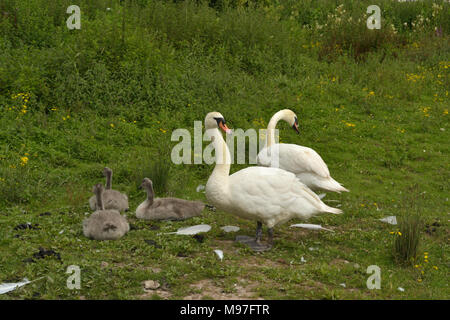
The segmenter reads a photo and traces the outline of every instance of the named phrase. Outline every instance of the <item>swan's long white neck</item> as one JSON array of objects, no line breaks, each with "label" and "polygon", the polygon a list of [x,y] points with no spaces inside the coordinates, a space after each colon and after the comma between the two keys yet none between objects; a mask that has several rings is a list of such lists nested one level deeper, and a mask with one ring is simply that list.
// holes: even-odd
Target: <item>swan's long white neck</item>
[{"label": "swan's long white neck", "polygon": [[223,138],[222,135],[218,129],[209,129],[209,133],[213,140],[213,145],[215,149],[215,159],[216,163],[214,169],[209,178],[206,185],[206,196],[209,201],[218,207],[223,209],[228,206],[230,201],[229,178],[231,159],[228,147]]},{"label": "swan's long white neck", "polygon": [[285,110],[281,110],[274,114],[269,122],[267,129],[267,135],[265,147],[271,147],[275,142],[275,129],[277,125],[277,123],[281,120],[286,120],[285,118],[286,112]]},{"label": "swan's long white neck", "polygon": [[229,172],[230,172],[231,158],[229,149],[222,135],[219,130],[220,129],[214,128],[216,129],[209,129],[209,132],[213,140],[213,145],[215,149],[215,167],[213,171],[212,175],[219,176],[223,179],[228,180]]}]

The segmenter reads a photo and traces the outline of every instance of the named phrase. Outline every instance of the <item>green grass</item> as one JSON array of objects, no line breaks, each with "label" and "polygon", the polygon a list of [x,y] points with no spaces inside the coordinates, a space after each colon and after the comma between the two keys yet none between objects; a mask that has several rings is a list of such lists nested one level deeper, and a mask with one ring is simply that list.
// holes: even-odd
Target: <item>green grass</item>
[{"label": "green grass", "polygon": [[[316,23],[324,26],[340,1],[262,2],[257,5],[217,1],[215,6],[194,2],[126,1],[126,8],[113,1],[18,1],[6,0],[0,6],[0,12],[9,12],[0,18],[0,283],[47,277],[4,295],[0,299],[121,299],[260,297],[266,299],[449,299],[448,282],[449,145],[448,92],[450,82],[449,4],[435,10],[429,2],[403,3],[380,1],[386,28],[393,24],[397,32],[366,38],[366,30],[327,25],[335,37],[316,28]],[[328,194],[325,199],[338,199],[345,214],[314,218],[309,221],[334,229],[333,233],[288,228],[290,223],[275,228],[275,246],[271,251],[257,255],[233,241],[235,235],[221,232],[221,225],[239,225],[239,234],[253,235],[255,224],[222,212],[205,211],[203,216],[182,222],[139,222],[132,212],[146,196],[137,186],[145,175],[161,182],[155,194],[207,201],[202,193],[195,192],[198,184],[206,184],[212,165],[175,165],[170,161],[171,131],[181,127],[193,132],[194,120],[202,121],[208,111],[221,111],[230,128],[265,128],[272,114],[285,107],[296,111],[302,132],[299,136],[284,123],[279,123],[281,141],[313,147],[327,163],[333,177],[352,191],[346,195]],[[114,170],[113,187],[128,194],[130,201],[128,221],[135,226],[121,241],[99,242],[85,239],[81,228],[93,184],[105,181],[101,171],[106,165]],[[386,216],[411,214],[419,211],[422,225],[416,263],[410,267],[397,263],[392,254],[398,228],[377,220]],[[207,223],[213,227],[201,244],[195,238],[163,234],[183,226]],[[82,10],[82,30],[67,31],[65,9],[71,4],[78,4]],[[67,266],[78,265],[81,269],[81,290],[66,289]],[[366,286],[368,265],[381,267],[381,290],[369,290]],[[351,16],[363,15],[370,1],[342,1]],[[32,263],[24,261],[38,251],[41,246],[61,254],[61,262],[50,256]],[[142,281],[157,280],[164,286],[161,291],[144,293]],[[39,225],[39,229],[13,230],[16,225],[28,222]],[[224,250],[224,261],[219,261],[213,250]],[[442,26],[443,36],[435,36],[434,26]],[[355,55],[354,43],[366,49]],[[144,240],[154,240],[161,248],[147,244]],[[232,165],[232,173],[247,165]],[[420,15],[430,19],[419,25]]]}]

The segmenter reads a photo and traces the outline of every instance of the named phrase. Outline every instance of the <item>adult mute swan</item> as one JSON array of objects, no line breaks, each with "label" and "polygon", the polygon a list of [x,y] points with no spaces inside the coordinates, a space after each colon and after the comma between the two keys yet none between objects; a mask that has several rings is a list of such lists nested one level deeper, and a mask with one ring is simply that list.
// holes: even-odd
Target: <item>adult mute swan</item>
[{"label": "adult mute swan", "polygon": [[299,133],[298,126],[298,120],[296,114],[292,111],[288,109],[283,109],[274,114],[269,123],[267,129],[267,134],[266,145],[260,152],[257,157],[257,163],[262,166],[271,167],[277,167],[293,173],[306,185],[313,190],[321,190],[337,192],[349,191],[331,177],[327,165],[316,151],[310,148],[293,144],[275,144],[275,129],[279,120],[284,120],[295,130]]},{"label": "adult mute swan", "polygon": [[[217,112],[207,113],[205,120],[206,133],[210,135],[215,151],[215,167],[206,184],[206,196],[209,202],[224,211],[243,218],[257,221],[256,238],[251,240],[247,238],[243,242],[247,244],[255,251],[260,251],[270,249],[273,243],[273,228],[277,225],[285,222],[293,218],[307,219],[318,214],[327,212],[336,214],[343,213],[340,209],[330,207],[323,203],[315,193],[302,183],[294,174],[278,168],[258,167],[248,167],[229,176],[231,160],[229,150],[218,128],[222,129],[227,133],[231,132],[226,125],[223,116]],[[268,228],[269,240],[267,245],[261,244],[262,228],[262,223],[266,224]]]}]

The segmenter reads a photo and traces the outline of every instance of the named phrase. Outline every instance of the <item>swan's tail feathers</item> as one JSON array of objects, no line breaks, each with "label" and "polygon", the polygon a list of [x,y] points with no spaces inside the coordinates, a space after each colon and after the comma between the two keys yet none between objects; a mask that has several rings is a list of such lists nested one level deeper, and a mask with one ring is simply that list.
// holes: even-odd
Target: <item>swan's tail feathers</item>
[{"label": "swan's tail feathers", "polygon": [[340,186],[341,192],[349,192],[351,191],[341,185]]},{"label": "swan's tail feathers", "polygon": [[326,206],[324,211],[328,213],[337,214],[341,214],[344,212],[340,209],[331,207],[327,206]]},{"label": "swan's tail feathers", "polygon": [[327,191],[338,192],[338,193],[345,192],[349,192],[349,190],[344,187],[338,182],[332,178],[331,177],[328,179],[320,182],[318,186],[322,189]]}]

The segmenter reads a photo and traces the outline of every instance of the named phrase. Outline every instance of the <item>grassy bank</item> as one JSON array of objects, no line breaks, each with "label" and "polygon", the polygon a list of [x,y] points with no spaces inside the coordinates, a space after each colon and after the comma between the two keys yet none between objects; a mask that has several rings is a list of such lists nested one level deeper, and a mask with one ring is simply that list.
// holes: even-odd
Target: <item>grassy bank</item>
[{"label": "grassy bank", "polygon": [[[1,299],[209,298],[258,297],[268,299],[372,299],[395,298],[448,299],[448,246],[449,142],[448,100],[450,60],[450,7],[449,3],[378,1],[382,14],[382,29],[368,30],[365,23],[368,1],[263,1],[258,3],[217,1],[212,3],[153,1],[5,1],[0,6],[0,283],[50,276],[1,297]],[[231,128],[265,128],[272,114],[285,107],[294,110],[299,118],[301,135],[297,135],[284,123],[279,125],[281,141],[313,147],[327,163],[334,178],[352,191],[343,195],[328,194],[325,199],[340,200],[344,214],[340,216],[325,216],[309,221],[334,229],[334,234],[290,229],[288,224],[275,229],[275,249],[258,255],[233,242],[234,235],[221,232],[220,227],[228,224],[240,226],[239,234],[254,234],[254,224],[222,212],[210,212],[188,221],[152,223],[137,221],[132,211],[146,197],[137,187],[142,178],[167,172],[167,181],[160,184],[166,190],[155,190],[157,195],[206,200],[203,193],[195,191],[199,184],[205,184],[213,166],[205,165],[175,165],[170,162],[171,132],[179,127],[193,131],[194,120],[202,121],[208,111],[221,111]],[[93,184],[103,181],[101,170],[106,165],[114,170],[113,187],[129,194],[131,211],[127,218],[136,227],[119,242],[97,242],[83,237],[81,228]],[[409,215],[417,212],[423,221],[417,261],[409,267],[396,263],[392,252],[399,228],[379,221],[382,217]],[[160,234],[198,223],[208,223],[213,227],[202,243],[189,237]],[[81,7],[81,30],[66,29],[66,8],[73,3]],[[67,266],[81,266],[82,290],[66,289]],[[382,273],[381,290],[368,290],[366,267],[378,264]],[[41,247],[59,252],[62,260],[52,257],[26,262]],[[163,286],[155,292],[143,292],[142,280],[158,280]],[[39,225],[38,229],[14,230],[17,225],[28,222]],[[224,261],[217,260],[213,249],[224,250]],[[247,165],[232,165],[233,173]],[[160,248],[144,242],[153,239]]]}]

